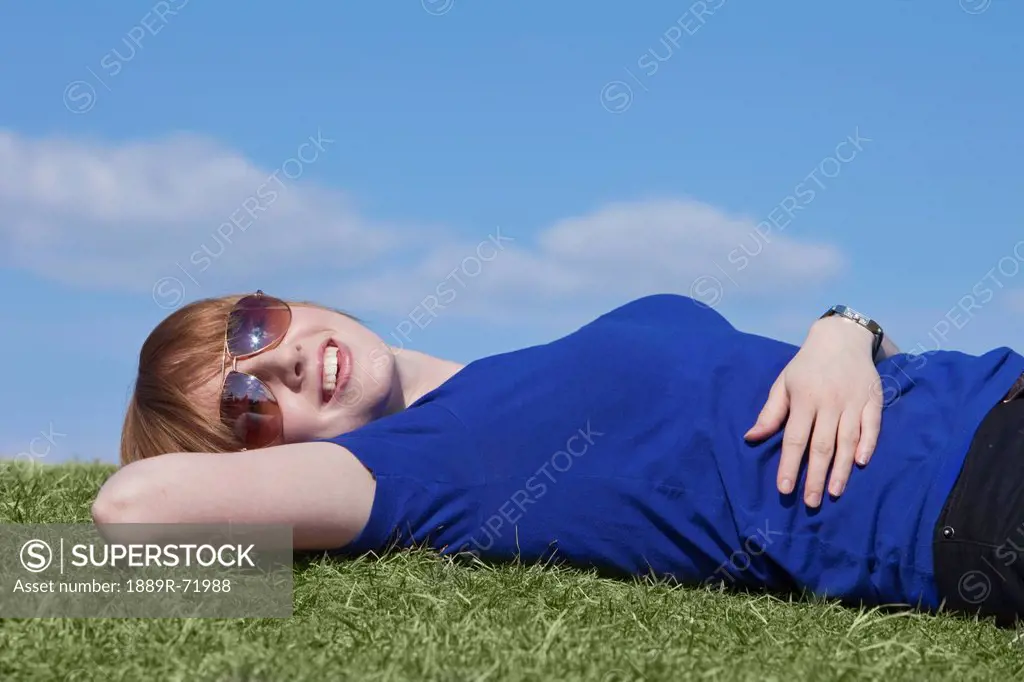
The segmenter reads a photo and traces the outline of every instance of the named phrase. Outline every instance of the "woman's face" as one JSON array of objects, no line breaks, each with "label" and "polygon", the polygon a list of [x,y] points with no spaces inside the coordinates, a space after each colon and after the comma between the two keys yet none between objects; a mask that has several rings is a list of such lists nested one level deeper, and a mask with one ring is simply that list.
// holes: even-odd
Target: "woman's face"
[{"label": "woman's face", "polygon": [[[282,342],[272,349],[237,362],[236,370],[256,376],[269,387],[281,408],[285,443],[303,442],[336,436],[360,427],[382,415],[398,389],[394,354],[377,335],[356,321],[335,311],[304,305],[296,305],[292,307],[291,323]],[[221,381],[219,370],[213,387],[219,400]]]}]

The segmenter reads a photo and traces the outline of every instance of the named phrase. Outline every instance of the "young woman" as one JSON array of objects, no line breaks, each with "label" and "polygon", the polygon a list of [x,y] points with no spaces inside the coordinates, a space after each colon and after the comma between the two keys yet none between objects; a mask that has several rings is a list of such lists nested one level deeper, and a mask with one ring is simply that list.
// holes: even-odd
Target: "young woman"
[{"label": "young woman", "polygon": [[318,305],[283,302],[260,293],[200,301],[174,312],[153,331],[141,350],[138,378],[125,421],[119,470],[102,488],[92,510],[97,523],[247,523],[292,525],[295,548],[349,555],[417,544],[447,553],[471,552],[486,560],[561,561],[622,576],[651,573],[691,584],[714,583],[810,593],[864,604],[902,604],[983,613],[1008,624],[1024,611],[1024,572],[1014,543],[1024,507],[1023,401],[1014,401],[1024,357],[1005,347],[977,357],[946,350],[914,356],[899,353],[876,324],[839,305],[814,324],[802,348],[737,330],[715,311],[687,297],[655,294],[621,306],[559,340],[461,365],[389,345],[354,318]]}]

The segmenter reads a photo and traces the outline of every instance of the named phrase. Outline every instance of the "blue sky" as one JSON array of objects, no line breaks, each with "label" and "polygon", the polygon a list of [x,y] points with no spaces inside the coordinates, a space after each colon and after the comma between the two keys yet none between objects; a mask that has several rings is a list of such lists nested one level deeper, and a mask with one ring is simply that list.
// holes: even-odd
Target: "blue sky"
[{"label": "blue sky", "polygon": [[[119,431],[139,347],[154,324],[185,300],[259,288],[283,296],[313,299],[357,313],[384,337],[460,362],[553,338],[644,292],[671,291],[710,301],[740,328],[799,343],[811,321],[832,303],[847,303],[877,318],[904,349],[954,348],[975,352],[1017,343],[1024,333],[1024,229],[1019,206],[1024,152],[1021,33],[1024,5],[1006,0],[870,0],[853,3],[716,1],[641,3],[433,0],[392,3],[210,3],[193,0],[91,4],[42,1],[12,5],[0,30],[0,177],[0,283],[9,307],[0,346],[6,369],[0,416],[0,454],[32,451],[47,463],[74,458],[116,461]],[[446,307],[425,315],[422,304],[445,285]]]}]

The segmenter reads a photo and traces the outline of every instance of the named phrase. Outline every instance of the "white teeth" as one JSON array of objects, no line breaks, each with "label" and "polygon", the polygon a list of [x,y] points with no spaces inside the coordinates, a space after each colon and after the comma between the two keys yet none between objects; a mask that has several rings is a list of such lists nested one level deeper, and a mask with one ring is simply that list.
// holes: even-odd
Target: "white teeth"
[{"label": "white teeth", "polygon": [[323,363],[323,390],[327,393],[333,393],[336,386],[339,363],[339,349],[335,347],[329,346],[324,350]]}]

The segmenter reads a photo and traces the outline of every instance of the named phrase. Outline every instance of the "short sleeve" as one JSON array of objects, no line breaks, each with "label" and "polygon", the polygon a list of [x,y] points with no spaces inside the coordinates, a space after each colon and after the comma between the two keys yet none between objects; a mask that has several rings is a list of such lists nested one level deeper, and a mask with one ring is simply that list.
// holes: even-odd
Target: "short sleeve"
[{"label": "short sleeve", "polygon": [[351,543],[330,553],[350,555],[383,550],[393,546],[408,546],[437,540],[437,533],[473,523],[476,512],[467,500],[470,491],[479,481],[479,464],[466,428],[451,412],[437,402],[428,402],[376,420],[354,431],[324,440],[345,447],[372,473],[376,481],[376,491],[367,525]]}]

